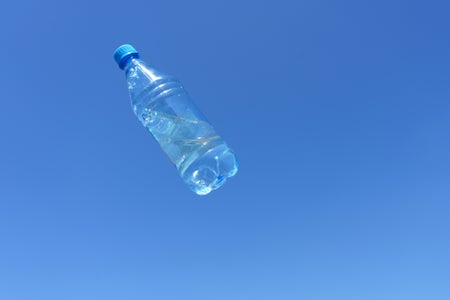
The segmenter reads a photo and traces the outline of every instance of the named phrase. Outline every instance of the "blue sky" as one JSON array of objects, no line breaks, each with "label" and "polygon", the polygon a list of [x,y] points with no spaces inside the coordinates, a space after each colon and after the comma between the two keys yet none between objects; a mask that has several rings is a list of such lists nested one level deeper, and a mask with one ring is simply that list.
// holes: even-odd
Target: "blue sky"
[{"label": "blue sky", "polygon": [[[450,38],[449,4],[444,1],[240,1],[45,1],[10,1],[2,5],[0,22],[1,44],[0,174],[0,300],[56,299],[261,300],[382,300],[450,299],[450,203]],[[220,189],[205,197],[198,197],[187,188],[149,133],[141,126],[131,111],[124,75],[112,59],[113,50],[122,43],[133,43],[146,61],[179,78],[218,132],[234,147],[240,162],[240,172]]]}]

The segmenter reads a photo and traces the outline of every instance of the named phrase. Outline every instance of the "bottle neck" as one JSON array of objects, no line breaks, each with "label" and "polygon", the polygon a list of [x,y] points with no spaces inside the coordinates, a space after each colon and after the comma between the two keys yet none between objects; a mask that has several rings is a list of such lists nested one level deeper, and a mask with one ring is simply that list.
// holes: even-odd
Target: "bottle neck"
[{"label": "bottle neck", "polygon": [[142,65],[143,63],[139,58],[135,57],[130,57],[125,61],[123,69],[126,72],[124,73],[128,73],[131,67],[132,68],[134,66]]},{"label": "bottle neck", "polygon": [[138,58],[131,58],[126,62],[124,70],[127,77],[133,76],[131,77],[141,78],[145,77],[152,82],[162,79],[164,77],[170,76],[158,70],[152,66],[148,65]]}]

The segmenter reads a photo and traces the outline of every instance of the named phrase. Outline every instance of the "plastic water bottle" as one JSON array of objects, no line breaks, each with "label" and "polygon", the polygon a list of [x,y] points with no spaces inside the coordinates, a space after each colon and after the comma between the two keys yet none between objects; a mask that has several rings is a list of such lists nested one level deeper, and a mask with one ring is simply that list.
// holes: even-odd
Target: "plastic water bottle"
[{"label": "plastic water bottle", "polygon": [[119,46],[114,53],[114,57],[120,68],[125,71],[132,105],[134,112],[143,125],[150,131],[168,157],[175,165],[181,177],[194,192],[200,195],[205,195],[223,185],[227,179],[235,175],[238,169],[238,165],[234,153],[208,122],[193,102],[179,81],[173,77],[158,70],[142,61],[138,52],[130,44]]}]

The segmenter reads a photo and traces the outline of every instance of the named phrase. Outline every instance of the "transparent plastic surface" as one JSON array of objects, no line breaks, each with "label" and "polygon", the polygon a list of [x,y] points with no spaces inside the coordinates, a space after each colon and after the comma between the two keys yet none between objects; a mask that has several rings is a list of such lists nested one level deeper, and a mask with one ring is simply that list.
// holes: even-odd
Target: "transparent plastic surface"
[{"label": "transparent plastic surface", "polygon": [[224,140],[219,136],[194,104],[180,83],[173,77],[144,64],[140,59],[133,58],[126,64],[125,69],[133,110],[140,121],[152,134],[159,143],[162,149],[177,168],[182,178],[193,191],[200,195],[205,195],[223,185],[227,179],[235,175],[238,169],[238,165],[234,153],[228,146]]}]

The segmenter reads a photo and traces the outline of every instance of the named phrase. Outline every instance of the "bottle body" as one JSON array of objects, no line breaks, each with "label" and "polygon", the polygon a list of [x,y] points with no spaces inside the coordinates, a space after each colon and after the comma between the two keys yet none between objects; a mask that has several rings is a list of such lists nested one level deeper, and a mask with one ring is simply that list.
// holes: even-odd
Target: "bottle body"
[{"label": "bottle body", "polygon": [[196,193],[202,195],[206,194],[224,184],[226,179],[235,175],[238,167],[234,153],[216,132],[192,101],[180,82],[173,77],[146,65],[139,58],[132,58],[127,63],[125,69],[131,101],[134,112],[143,125],[150,131],[168,157],[175,165],[180,175],[187,185]]}]

